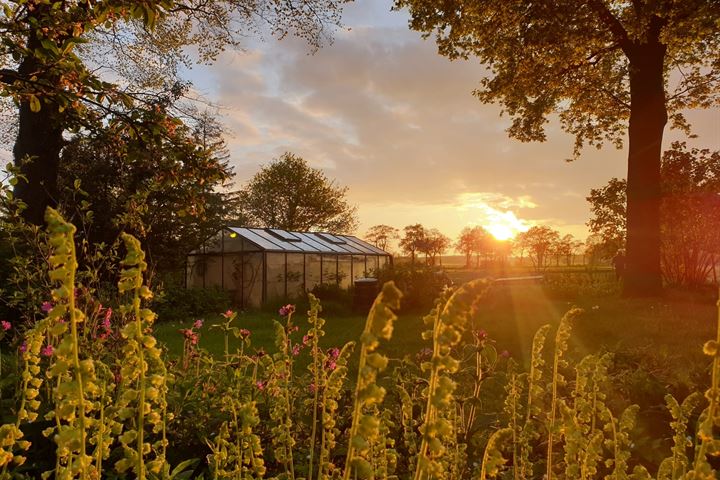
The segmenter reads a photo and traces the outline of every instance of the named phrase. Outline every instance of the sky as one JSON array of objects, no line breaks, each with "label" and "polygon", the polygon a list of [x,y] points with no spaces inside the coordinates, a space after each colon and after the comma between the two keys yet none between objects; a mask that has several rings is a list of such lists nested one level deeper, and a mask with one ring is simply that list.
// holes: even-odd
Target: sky
[{"label": "sky", "polygon": [[[451,62],[437,54],[436,43],[407,28],[408,12],[392,12],[389,0],[362,0],[347,5],[343,19],[345,28],[336,32],[333,43],[314,52],[297,37],[248,39],[242,51],[227,51],[212,65],[198,65],[185,73],[199,95],[217,105],[228,132],[228,140],[238,189],[262,166],[287,151],[299,155],[341,185],[349,187],[348,201],[358,206],[361,237],[371,225],[386,224],[399,228],[416,223],[439,230],[454,239],[465,225],[501,226],[515,230],[545,224],[584,239],[590,211],[586,198],[591,188],[603,186],[611,177],[625,177],[627,152],[609,146],[601,150],[587,149],[578,161],[565,162],[571,156],[573,137],[561,131],[554,120],[547,125],[548,140],[543,143],[522,143],[507,136],[509,122],[498,105],[484,105],[471,95],[485,72],[477,60]],[[687,114],[699,137],[692,145],[720,150],[720,109]],[[666,130],[665,144],[683,137],[680,133]]]},{"label": "sky", "polygon": [[[349,189],[349,201],[358,206],[361,236],[373,224],[387,224],[400,228],[416,222],[437,229],[454,239],[465,225],[505,225],[518,229],[541,223],[585,239],[590,211],[586,198],[590,189],[604,185],[612,177],[625,177],[627,152],[609,146],[601,150],[587,149],[578,161],[565,162],[571,155],[573,137],[560,131],[558,122],[548,124],[548,140],[543,143],[523,143],[507,137],[508,117],[501,117],[499,105],[483,105],[472,94],[484,72],[478,61],[451,61],[437,54],[436,43],[407,28],[408,12],[392,12],[390,1],[366,0],[349,4],[342,19],[346,28],[335,33],[334,42],[314,53],[299,39],[251,41],[242,52],[227,52],[212,66],[195,67],[189,74],[200,94],[221,105],[221,113],[230,133],[228,140],[237,177],[236,184],[240,187],[258,168],[287,151],[295,153]],[[720,150],[720,110],[689,113],[699,138],[694,144]],[[682,136],[676,132],[667,132],[666,143]]]}]

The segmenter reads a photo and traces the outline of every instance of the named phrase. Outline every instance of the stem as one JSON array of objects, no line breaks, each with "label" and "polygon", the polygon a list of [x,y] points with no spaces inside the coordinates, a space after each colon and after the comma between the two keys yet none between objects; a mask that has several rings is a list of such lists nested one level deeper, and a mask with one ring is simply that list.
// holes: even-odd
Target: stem
[{"label": "stem", "polygon": [[[425,419],[426,425],[434,419],[434,409],[431,401],[437,385],[437,368],[434,367],[431,371],[431,375],[429,380]],[[423,433],[423,437],[417,458],[418,458],[417,465],[414,474],[414,480],[420,480],[423,476],[424,471],[420,467],[423,458],[427,456],[428,445],[427,440],[427,433]],[[441,310],[438,308],[435,319],[433,329],[433,359],[439,355],[439,343],[437,339],[440,323]]]},{"label": "stem", "polygon": [[314,390],[312,428],[310,442],[309,466],[308,473],[308,480],[312,480],[313,476],[313,465],[315,445],[317,424],[318,399],[320,386],[319,384],[318,359],[319,354],[318,349],[317,317],[315,318],[315,322],[313,326],[313,360],[314,382],[315,388]]},{"label": "stem", "polygon": [[552,393],[551,405],[550,420],[548,430],[548,439],[547,462],[547,469],[546,480],[552,480],[552,462],[553,440],[553,431],[555,423],[557,392],[557,379],[559,359],[557,351],[554,357],[553,370]]},{"label": "stem", "polygon": [[138,357],[140,366],[139,379],[138,421],[137,444],[138,463],[136,472],[140,480],[145,480],[143,452],[144,438],[144,420],[145,398],[145,365],[142,338],[142,326],[140,314],[140,299],[138,290],[136,288],[133,301],[134,312],[136,319],[136,340],[138,343]]},{"label": "stem", "polygon": [[[353,440],[357,433],[358,426],[360,415],[360,403],[359,398],[361,379],[366,366],[367,346],[363,343],[361,346],[360,356],[358,370],[358,381],[355,388],[353,399],[353,411],[351,428],[349,434],[349,441],[344,470],[343,480],[350,480],[351,474],[351,461],[355,452],[355,449],[353,445]],[[369,333],[370,327],[368,322],[363,333],[364,336]]]},{"label": "stem", "polygon": [[79,345],[77,327],[77,320],[75,308],[75,294],[74,289],[75,285],[76,255],[75,246],[71,236],[68,241],[68,245],[70,250],[69,255],[72,263],[67,266],[69,271],[67,282],[71,287],[68,297],[68,304],[71,328],[71,334],[73,339],[72,354],[77,383],[78,407],[79,413],[78,420],[80,431],[80,475],[81,479],[87,478],[86,475],[85,463],[86,459],[86,434],[85,415],[84,390],[79,357]]},{"label": "stem", "polygon": [[105,423],[104,425],[105,418],[104,411],[105,401],[106,387],[106,383],[107,382],[103,381],[101,394],[100,399],[100,413],[98,439],[96,450],[97,450],[97,455],[96,464],[98,472],[102,472],[102,466],[104,431]]}]

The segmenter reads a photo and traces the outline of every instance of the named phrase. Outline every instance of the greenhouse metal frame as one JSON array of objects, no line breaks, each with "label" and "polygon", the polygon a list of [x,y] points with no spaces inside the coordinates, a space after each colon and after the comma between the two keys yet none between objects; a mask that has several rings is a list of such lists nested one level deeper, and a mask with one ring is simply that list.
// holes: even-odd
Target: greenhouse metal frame
[{"label": "greenhouse metal frame", "polygon": [[281,301],[293,299],[321,284],[334,284],[342,288],[352,287],[356,280],[374,275],[387,264],[392,263],[392,256],[387,252],[354,236],[333,234],[322,232],[298,232],[274,229],[235,227],[225,227],[203,243],[201,247],[187,254],[185,281],[186,288],[199,288],[218,287],[230,292],[233,301],[241,307],[258,307],[270,301]]}]

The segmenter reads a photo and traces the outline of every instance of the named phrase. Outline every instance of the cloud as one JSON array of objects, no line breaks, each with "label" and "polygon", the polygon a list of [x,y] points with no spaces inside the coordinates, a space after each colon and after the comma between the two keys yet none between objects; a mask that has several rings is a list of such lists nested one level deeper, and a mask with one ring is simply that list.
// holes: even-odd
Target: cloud
[{"label": "cloud", "polygon": [[[290,38],[248,44],[245,52],[226,52],[216,64],[192,75],[199,88],[225,107],[225,118],[233,133],[229,144],[240,185],[262,165],[286,151],[295,152],[350,189],[350,200],[360,206],[361,231],[374,224],[387,223],[400,227],[417,221],[453,234],[485,207],[515,214],[517,220],[533,223],[552,220],[554,226],[576,230],[586,222],[590,211],[584,196],[613,176],[623,177],[626,169],[626,153],[611,148],[586,151],[580,161],[565,163],[572,150],[572,137],[560,131],[557,122],[549,123],[547,143],[522,143],[508,138],[505,131],[510,122],[497,105],[484,105],[471,95],[486,71],[475,61],[450,61],[438,55],[436,45],[408,29],[406,12],[389,12],[391,3],[375,0],[348,5],[344,22],[352,29],[339,32],[334,43],[311,55],[303,41]],[[484,206],[473,209],[474,202]]]}]

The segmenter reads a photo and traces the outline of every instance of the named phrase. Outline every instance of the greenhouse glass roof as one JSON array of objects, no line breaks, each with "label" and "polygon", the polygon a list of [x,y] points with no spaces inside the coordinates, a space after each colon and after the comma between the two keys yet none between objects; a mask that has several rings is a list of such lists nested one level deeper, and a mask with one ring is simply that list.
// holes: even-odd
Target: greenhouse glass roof
[{"label": "greenhouse glass roof", "polygon": [[318,253],[343,254],[384,255],[390,255],[383,250],[354,236],[312,232],[293,232],[277,229],[226,227],[229,231],[258,246],[261,250],[279,252]]}]

